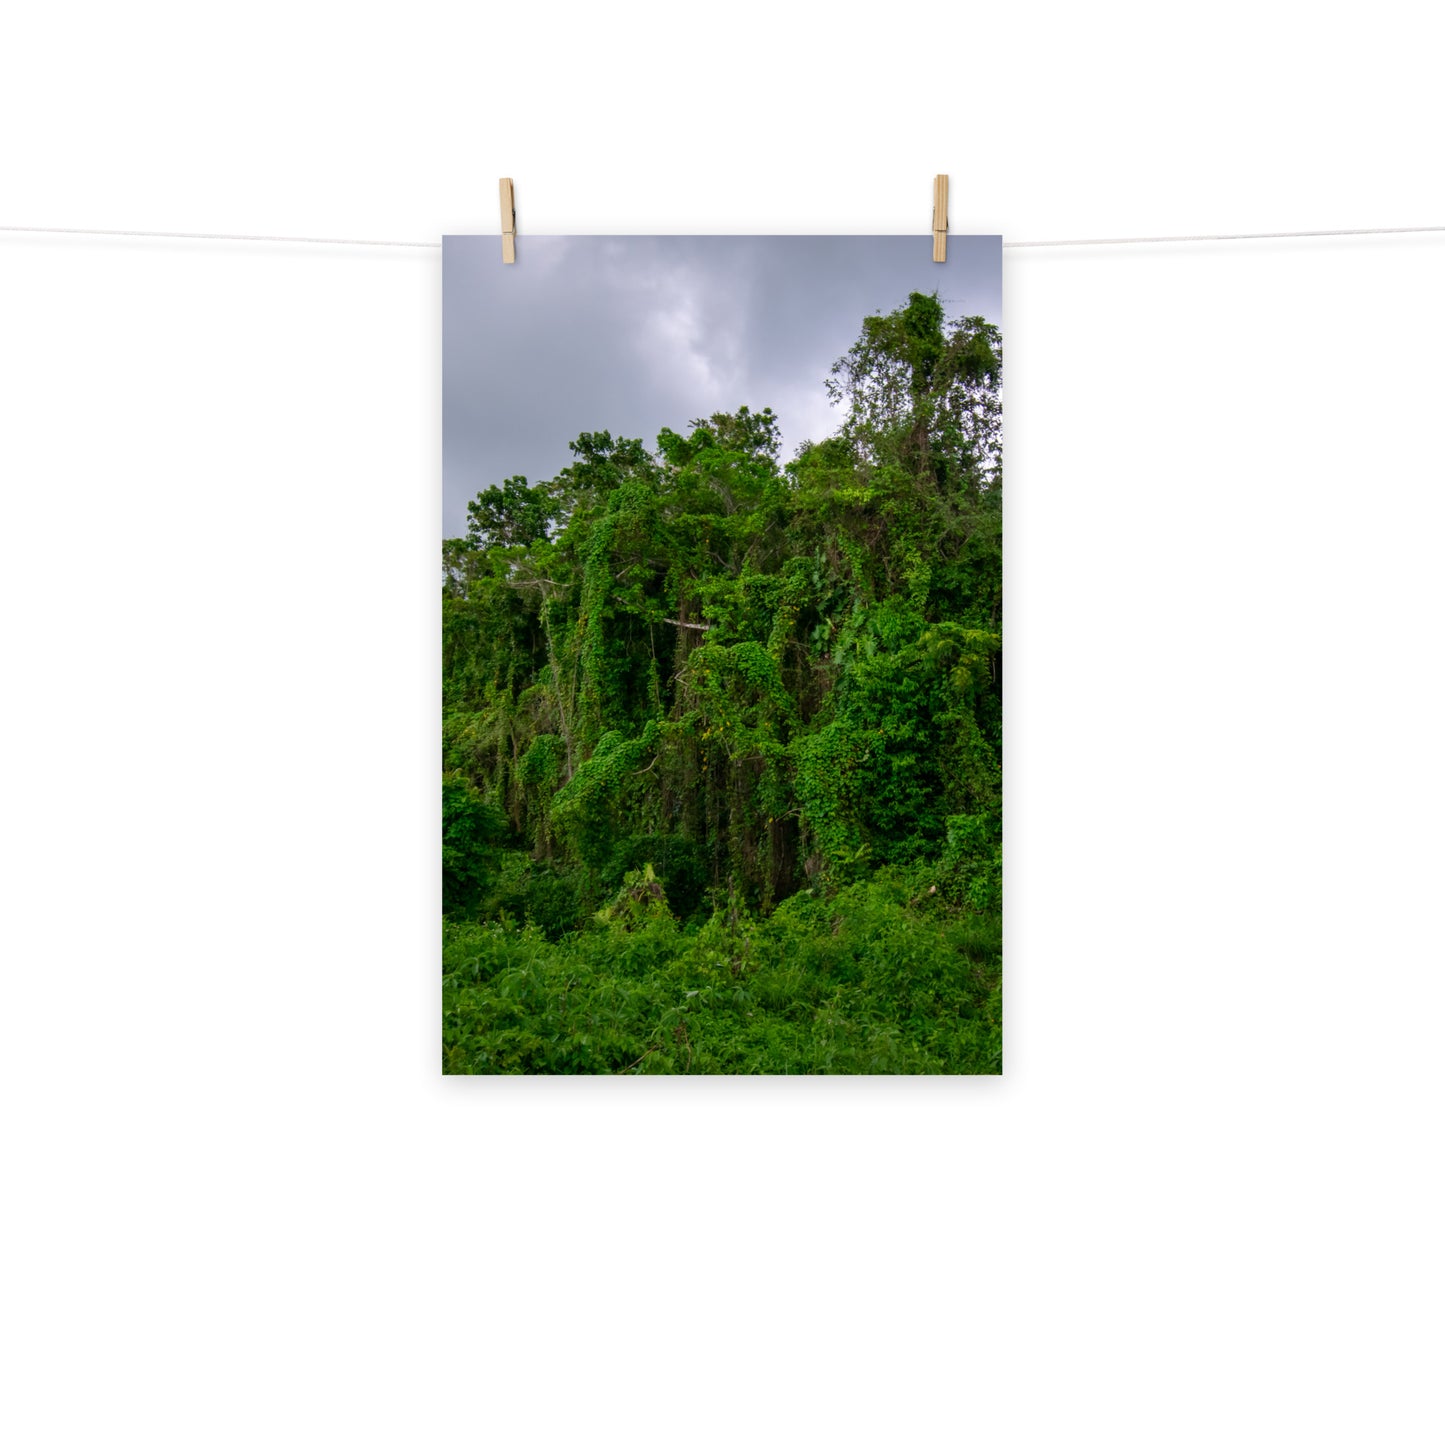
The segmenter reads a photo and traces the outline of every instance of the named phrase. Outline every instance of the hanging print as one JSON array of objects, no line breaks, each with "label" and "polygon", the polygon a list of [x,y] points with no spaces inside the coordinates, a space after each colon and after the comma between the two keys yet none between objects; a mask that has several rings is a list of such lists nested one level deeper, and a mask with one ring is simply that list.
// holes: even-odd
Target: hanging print
[{"label": "hanging print", "polygon": [[527,237],[504,266],[497,236],[445,238],[442,730],[443,1071],[462,1074],[988,1074],[1001,1072],[1002,614],[1001,277],[999,237],[949,236],[946,263],[933,262],[928,237]]}]

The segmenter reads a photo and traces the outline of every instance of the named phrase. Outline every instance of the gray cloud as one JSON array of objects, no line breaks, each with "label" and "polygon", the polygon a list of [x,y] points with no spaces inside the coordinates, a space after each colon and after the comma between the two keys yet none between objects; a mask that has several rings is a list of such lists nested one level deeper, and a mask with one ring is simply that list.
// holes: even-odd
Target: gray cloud
[{"label": "gray cloud", "polygon": [[585,430],[639,437],[650,447],[664,425],[682,431],[690,420],[718,410],[771,406],[779,418],[787,458],[803,440],[818,440],[839,422],[823,388],[828,369],[856,338],[864,315],[902,305],[911,290],[938,291],[950,316],[977,315],[1001,322],[1001,238],[950,236],[948,262],[933,264],[928,237],[768,236],[577,237],[519,236],[516,265],[503,266],[496,236],[444,239],[444,533],[464,533],[467,500],[510,475],[548,479],[571,460],[567,444]]}]

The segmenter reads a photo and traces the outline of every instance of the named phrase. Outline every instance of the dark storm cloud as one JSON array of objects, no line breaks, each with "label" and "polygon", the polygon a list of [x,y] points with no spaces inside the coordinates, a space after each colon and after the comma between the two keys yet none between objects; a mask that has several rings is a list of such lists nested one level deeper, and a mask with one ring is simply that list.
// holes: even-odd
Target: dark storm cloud
[{"label": "dark storm cloud", "polygon": [[836,428],[839,418],[823,390],[828,370],[856,339],[864,315],[897,308],[912,290],[939,291],[949,316],[978,315],[1001,321],[1000,238],[950,236],[947,264],[933,264],[928,236],[830,237],[520,237],[515,265],[503,266],[496,236],[444,238],[444,534],[465,532],[467,500],[515,473],[535,481],[552,476],[572,459],[567,444],[585,430],[642,438],[650,448],[664,425],[682,432],[691,419],[739,407],[772,407],[779,418],[787,459],[804,440],[817,440]]}]

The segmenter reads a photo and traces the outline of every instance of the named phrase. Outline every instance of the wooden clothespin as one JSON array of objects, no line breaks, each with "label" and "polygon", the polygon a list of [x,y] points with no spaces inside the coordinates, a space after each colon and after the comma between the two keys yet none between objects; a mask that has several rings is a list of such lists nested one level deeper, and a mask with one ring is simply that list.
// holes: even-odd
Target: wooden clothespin
[{"label": "wooden clothespin", "polygon": [[948,177],[944,174],[935,175],[932,225],[933,243],[933,262],[946,262],[948,183]]},{"label": "wooden clothespin", "polygon": [[501,178],[499,183],[501,216],[503,262],[507,264],[515,263],[515,251],[516,217],[513,183],[511,178]]}]

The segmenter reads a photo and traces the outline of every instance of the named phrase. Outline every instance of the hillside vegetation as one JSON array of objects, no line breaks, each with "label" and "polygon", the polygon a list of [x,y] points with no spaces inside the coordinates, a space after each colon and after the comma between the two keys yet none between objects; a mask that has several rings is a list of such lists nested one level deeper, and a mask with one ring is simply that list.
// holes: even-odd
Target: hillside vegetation
[{"label": "hillside vegetation", "polygon": [[570,444],[574,462],[549,481],[510,478],[470,502],[468,535],[444,543],[443,684],[444,1069],[450,1072],[995,1072],[1000,1069],[1001,601],[1000,335],[978,317],[948,323],[937,297],[914,293],[892,314],[868,317],[825,383],[841,414],[838,432],[783,463],[772,411],[719,413],[643,441],[587,432]]}]

